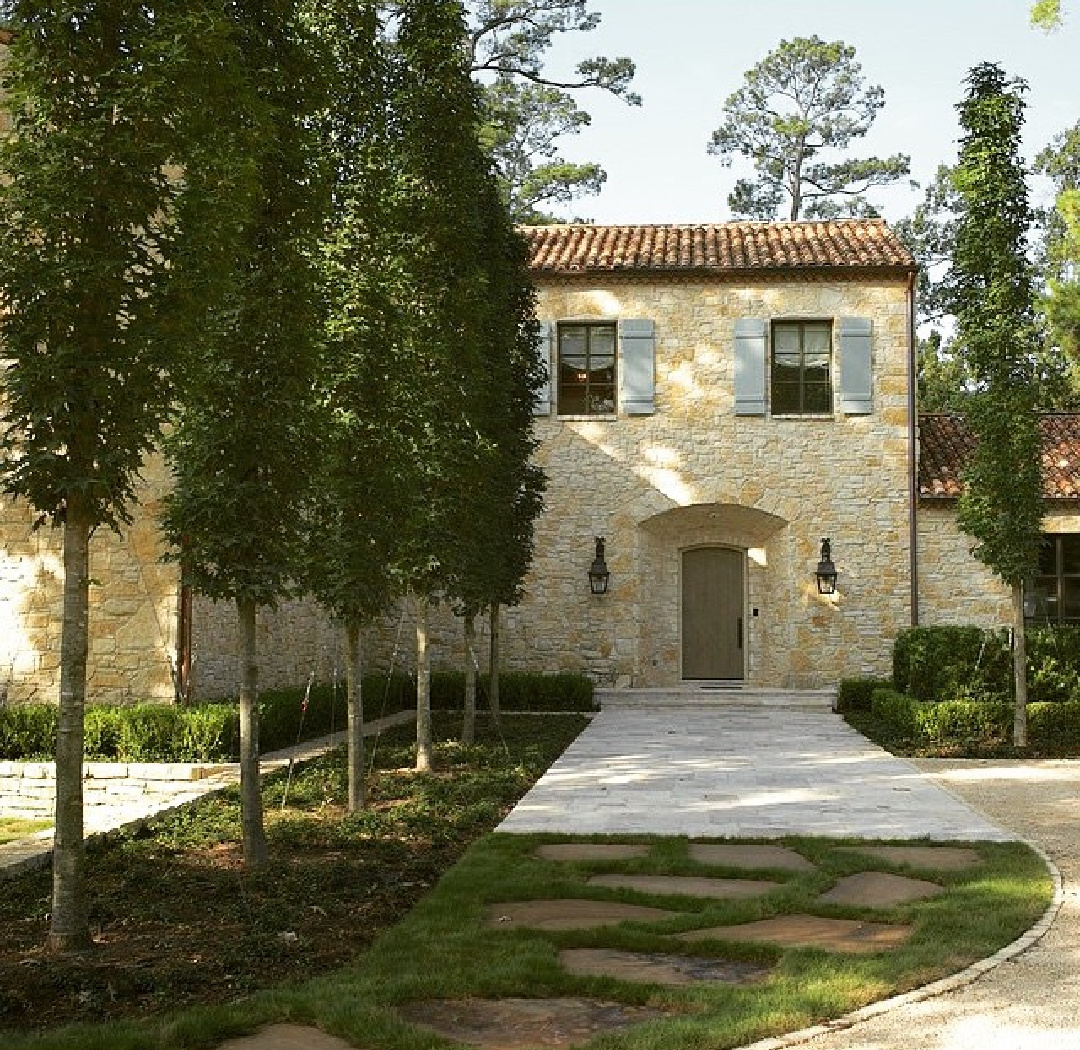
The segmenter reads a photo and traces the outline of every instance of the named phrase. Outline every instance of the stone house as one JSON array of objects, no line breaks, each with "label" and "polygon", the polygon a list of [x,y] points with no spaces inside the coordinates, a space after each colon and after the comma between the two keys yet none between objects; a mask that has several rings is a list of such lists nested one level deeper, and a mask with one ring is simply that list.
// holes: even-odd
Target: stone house
[{"label": "stone house", "polygon": [[[789,688],[825,686],[846,675],[886,675],[896,631],[915,622],[1002,623],[1008,616],[1007,594],[969,554],[970,541],[956,529],[954,508],[967,438],[954,418],[917,415],[913,366],[914,262],[894,234],[879,220],[683,226],[551,226],[526,229],[550,382],[534,406],[539,460],[550,478],[525,600],[505,614],[502,649],[507,667],[585,671],[604,686],[669,686],[710,680]],[[90,691],[95,701],[169,700],[179,693],[222,696],[237,688],[232,607],[194,598],[181,588],[176,564],[166,563],[155,511],[169,479],[159,461],[148,466],[137,521],[127,533],[97,535],[93,543]],[[47,529],[32,533],[29,510],[0,496],[0,694],[14,701],[56,697],[61,564],[57,538]],[[1044,619],[1080,617],[1080,421],[1057,415],[1044,421],[1044,473],[1048,485],[1047,552],[1033,595],[1033,613]],[[301,684],[312,671],[325,680],[340,664],[338,632],[311,603],[293,602],[260,617],[263,686]],[[445,611],[432,621],[434,663],[461,666],[461,626]],[[407,655],[407,610],[374,632],[368,647],[385,665],[396,640]],[[818,571],[827,559],[836,569],[835,587],[819,586]],[[602,537],[605,578],[590,579]]]}]

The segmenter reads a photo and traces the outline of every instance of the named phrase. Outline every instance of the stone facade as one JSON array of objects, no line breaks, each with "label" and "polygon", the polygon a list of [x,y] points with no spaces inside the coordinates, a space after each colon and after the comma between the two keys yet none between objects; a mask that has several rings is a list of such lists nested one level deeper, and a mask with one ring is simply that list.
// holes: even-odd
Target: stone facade
[{"label": "stone facade", "polygon": [[[148,462],[138,490],[140,503],[134,523],[118,534],[103,528],[92,537],[88,670],[88,697],[92,702],[113,703],[172,700],[175,693],[179,576],[177,567],[162,560],[166,545],[156,524],[169,477],[161,459]],[[34,514],[25,504],[0,495],[0,695],[10,702],[55,702],[58,696],[63,575],[62,534],[48,525],[33,530]]]}]

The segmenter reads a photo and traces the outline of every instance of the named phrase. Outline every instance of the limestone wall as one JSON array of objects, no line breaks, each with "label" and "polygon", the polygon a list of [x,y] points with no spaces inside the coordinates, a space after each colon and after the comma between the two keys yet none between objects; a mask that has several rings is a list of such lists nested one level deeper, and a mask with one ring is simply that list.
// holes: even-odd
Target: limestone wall
[{"label": "limestone wall", "polygon": [[[139,491],[140,504],[134,524],[118,535],[103,528],[91,540],[91,611],[89,623],[88,701],[99,703],[124,703],[171,700],[174,696],[173,673],[179,588],[177,567],[163,563],[164,543],[156,524],[168,479],[163,462],[157,459],[147,464]],[[0,494],[0,696],[11,702],[56,702],[58,698],[63,576],[62,536],[48,525],[33,531],[34,514],[25,504]]]},{"label": "limestone wall", "polygon": [[[615,278],[596,285],[577,278],[541,286],[538,315],[543,321],[653,319],[656,333],[656,410],[654,415],[584,419],[537,418],[538,460],[550,478],[524,605],[507,613],[503,647],[508,666],[586,671],[602,684],[665,685],[680,681],[679,553],[692,546],[723,544],[747,552],[746,678],[752,684],[811,687],[846,675],[886,672],[894,633],[910,622],[908,471],[907,289],[903,283],[786,283],[739,285],[705,280]],[[869,415],[802,419],[734,416],[734,326],[736,318],[837,318],[845,315],[873,319],[874,411]],[[838,596],[818,596],[813,572],[822,536],[830,536],[840,577]],[[608,595],[592,596],[586,579],[596,535],[606,536],[611,585]],[[460,628],[445,621],[434,626],[436,657],[455,651]]]}]

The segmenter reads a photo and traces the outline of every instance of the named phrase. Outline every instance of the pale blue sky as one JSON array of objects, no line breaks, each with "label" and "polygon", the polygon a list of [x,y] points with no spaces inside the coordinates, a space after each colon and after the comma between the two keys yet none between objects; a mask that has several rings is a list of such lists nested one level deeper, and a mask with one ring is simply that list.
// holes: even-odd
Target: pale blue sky
[{"label": "pale blue sky", "polygon": [[[961,100],[966,71],[981,61],[994,61],[1029,83],[1025,154],[1029,159],[1058,133],[1080,120],[1080,0],[1065,0],[1067,19],[1064,28],[1051,36],[1028,25],[1029,0],[611,0],[593,0],[589,7],[604,15],[600,28],[558,48],[553,63],[567,63],[588,54],[627,55],[637,62],[636,90],[643,96],[642,108],[629,107],[598,92],[581,92],[581,104],[593,117],[593,126],[565,142],[562,153],[570,160],[598,160],[609,174],[601,196],[585,199],[565,211],[605,223],[721,221],[730,217],[725,200],[739,172],[705,152],[709,137],[720,122],[721,103],[741,85],[743,74],[785,38],[816,35],[854,45],[867,82],[883,86],[886,102],[870,134],[856,145],[859,155],[909,153],[914,178],[928,183],[939,164],[955,161],[958,135],[955,105]],[[909,214],[920,195],[906,188],[877,192],[873,199],[888,220]]]}]

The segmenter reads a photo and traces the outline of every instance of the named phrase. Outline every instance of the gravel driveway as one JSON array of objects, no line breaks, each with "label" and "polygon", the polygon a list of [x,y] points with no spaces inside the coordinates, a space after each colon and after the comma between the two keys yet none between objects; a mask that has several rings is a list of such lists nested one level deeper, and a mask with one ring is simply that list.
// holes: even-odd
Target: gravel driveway
[{"label": "gravel driveway", "polygon": [[850,1028],[806,1041],[807,1050],[1080,1050],[1080,760],[1014,761],[922,760],[915,763],[942,786],[1042,850],[1057,864],[1063,878],[1064,898],[1059,914],[1045,936],[1028,951],[1001,965],[973,983],[924,1002],[903,1005]]}]

